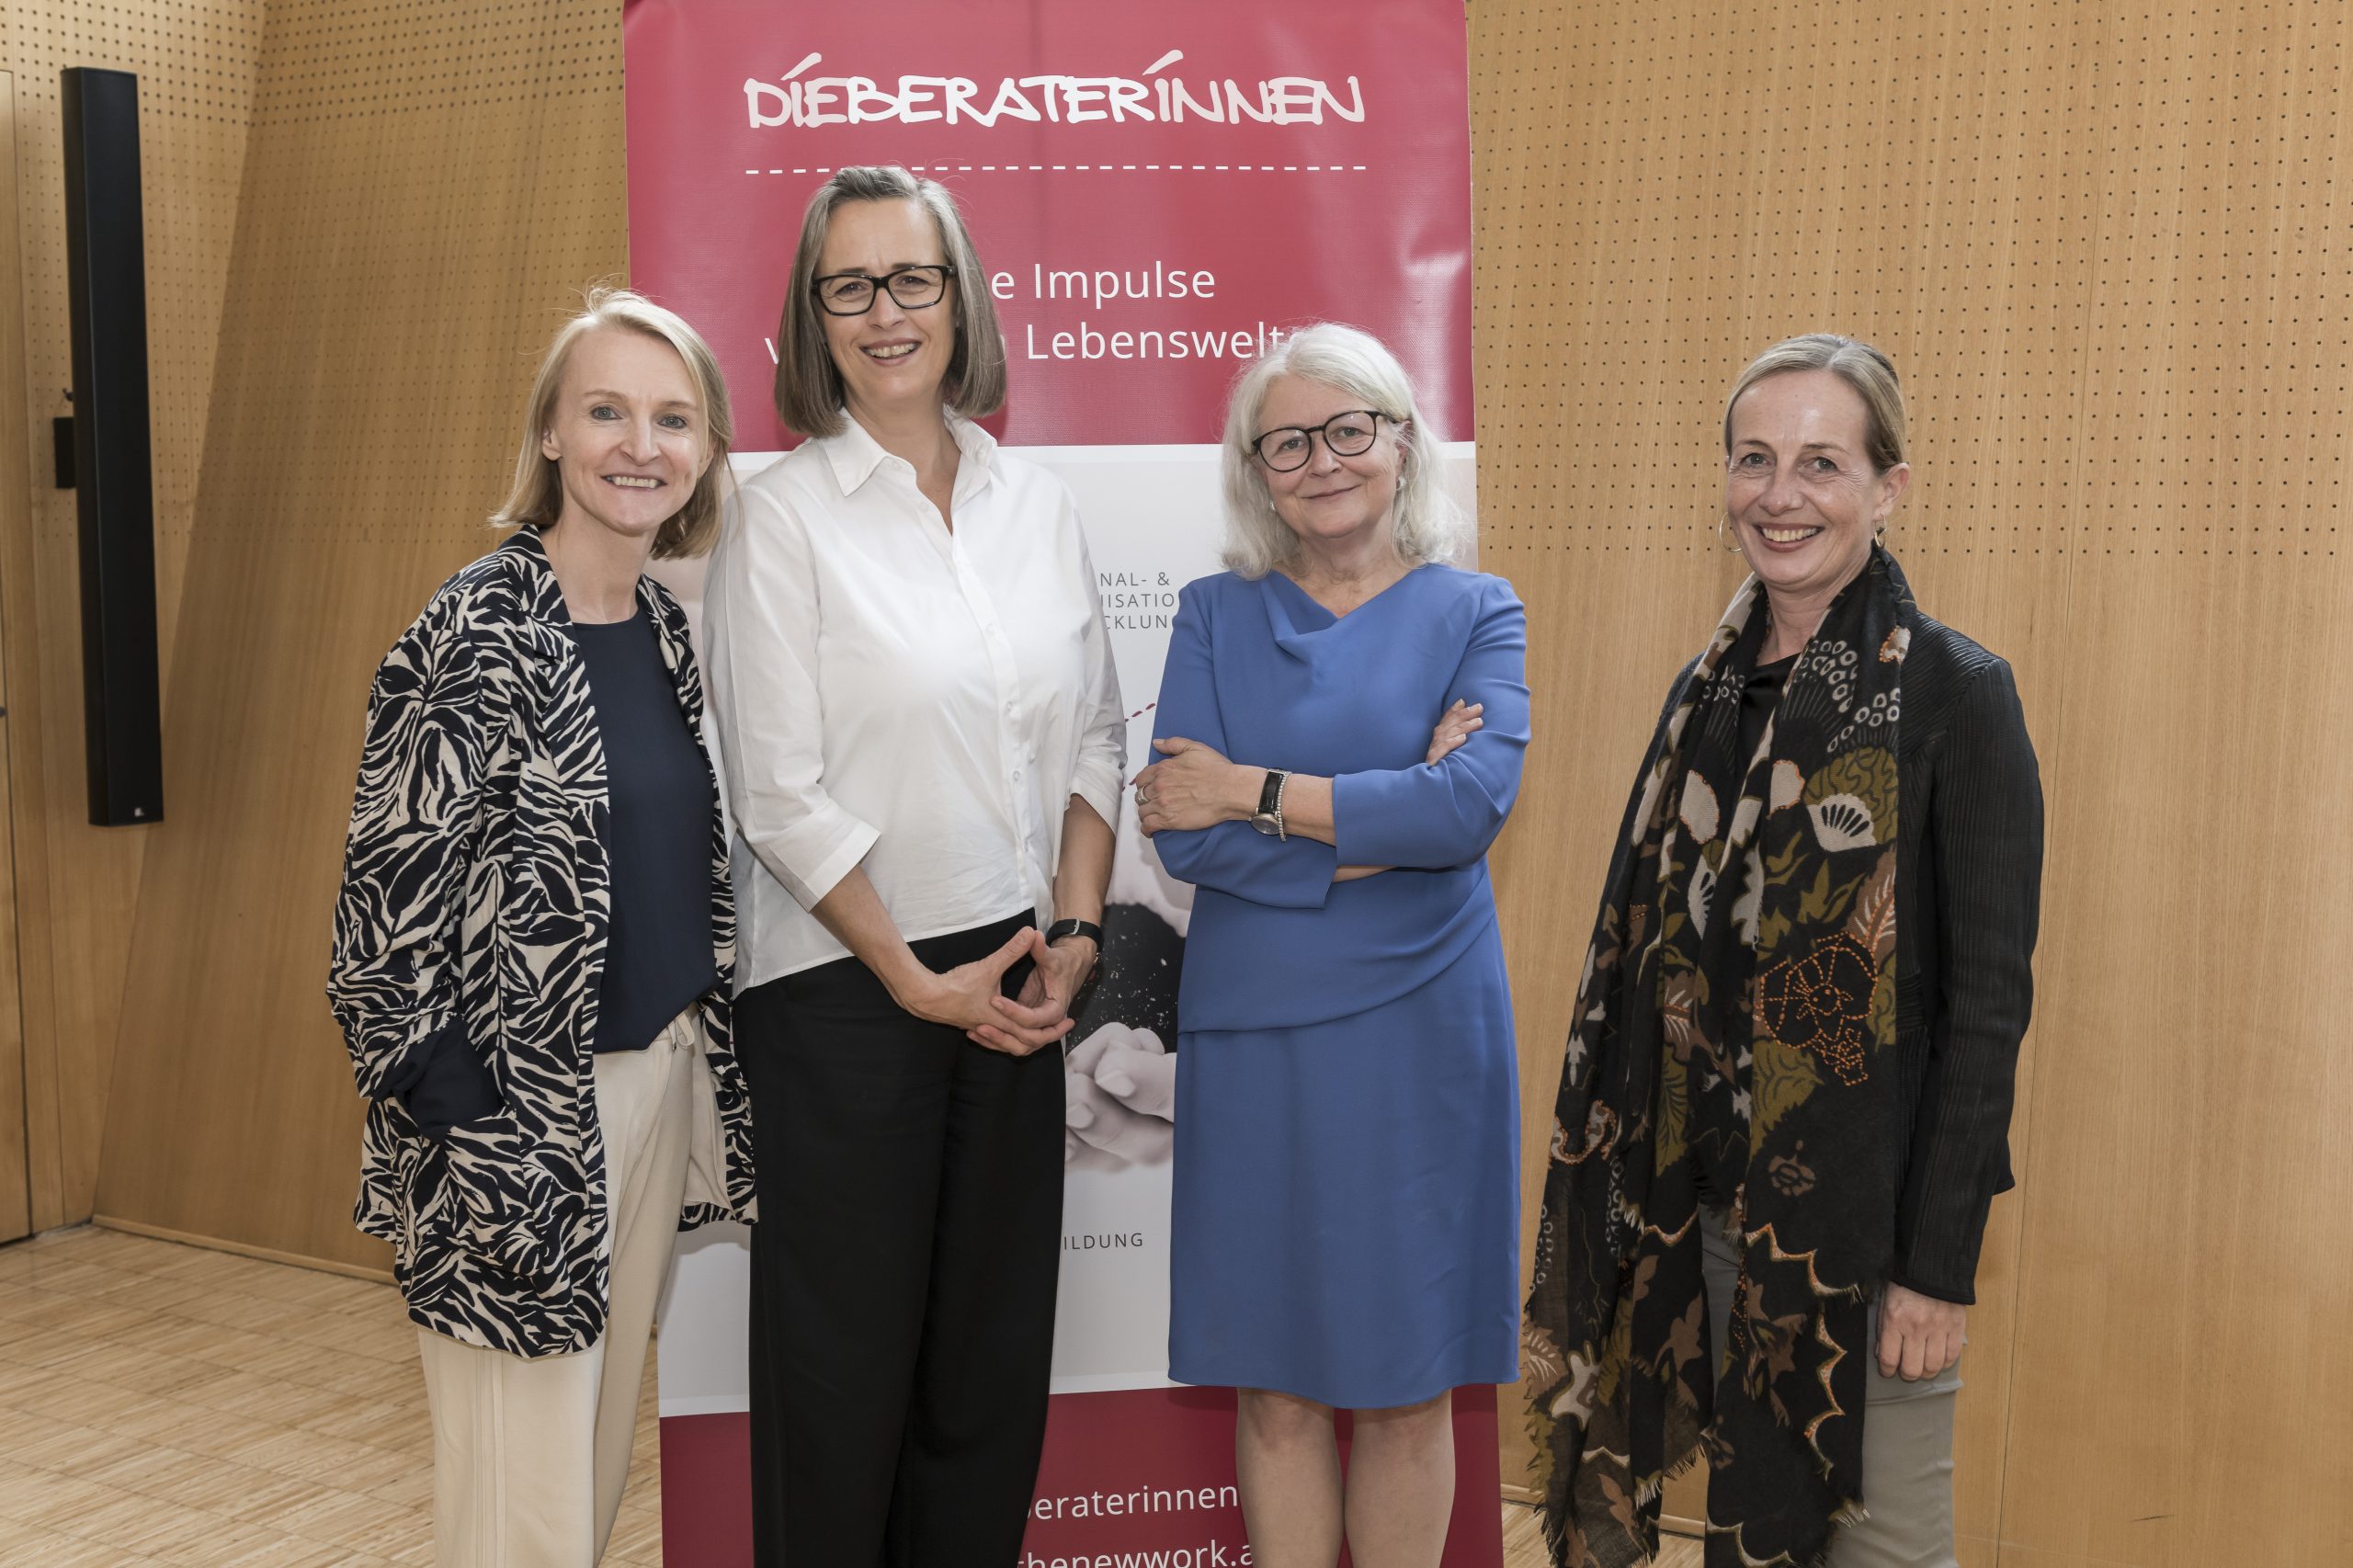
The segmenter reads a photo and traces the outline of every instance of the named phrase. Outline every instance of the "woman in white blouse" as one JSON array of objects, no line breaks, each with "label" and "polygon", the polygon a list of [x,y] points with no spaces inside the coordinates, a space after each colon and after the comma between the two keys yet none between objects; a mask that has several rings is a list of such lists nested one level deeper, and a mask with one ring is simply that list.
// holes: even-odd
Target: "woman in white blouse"
[{"label": "woman in white blouse", "polygon": [[737,1049],[752,1090],[762,1217],[754,1239],[751,1369],[756,1555],[761,1564],[1002,1566],[1017,1557],[1043,1435],[1059,1253],[1064,1104],[1059,1041],[1097,956],[1123,763],[1124,722],[1092,571],[1071,496],[1059,480],[1006,453],[974,423],[1004,399],[1004,348],[982,268],[948,193],[893,166],[838,171],[808,206],[778,337],[777,407],[810,440],[749,483],[712,562],[706,598],[712,708],[720,729],[741,917]]}]

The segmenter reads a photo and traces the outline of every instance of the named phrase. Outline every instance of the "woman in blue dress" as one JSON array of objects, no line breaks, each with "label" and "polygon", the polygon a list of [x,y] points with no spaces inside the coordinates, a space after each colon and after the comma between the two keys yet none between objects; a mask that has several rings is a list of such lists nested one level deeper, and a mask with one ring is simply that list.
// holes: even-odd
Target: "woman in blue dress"
[{"label": "woman in blue dress", "polygon": [[[1264,1568],[1330,1568],[1345,1537],[1358,1568],[1435,1568],[1453,1501],[1452,1389],[1515,1380],[1518,1340],[1518,1114],[1512,1015],[1485,855],[1515,800],[1529,729],[1524,609],[1506,582],[1453,567],[1463,528],[1438,484],[1437,442],[1394,357],[1367,334],[1325,324],[1287,338],[1236,383],[1223,447],[1231,569],[1184,589],[1160,692],[1155,761],[1136,781],[1140,819],[1169,872],[1198,886],[1181,986],[1172,1266],[1171,1377],[1238,1389],[1237,1470],[1255,1559]],[[1332,1422],[1336,1408],[1355,1413],[1345,1485]]]}]

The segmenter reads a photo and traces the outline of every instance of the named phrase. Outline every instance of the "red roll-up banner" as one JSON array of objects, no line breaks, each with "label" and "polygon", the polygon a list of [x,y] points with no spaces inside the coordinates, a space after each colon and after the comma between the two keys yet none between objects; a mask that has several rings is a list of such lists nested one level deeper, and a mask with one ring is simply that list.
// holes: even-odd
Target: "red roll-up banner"
[{"label": "red roll-up banner", "polygon": [[[1131,768],[1147,760],[1153,703],[1178,586],[1215,569],[1222,522],[1216,466],[1224,396],[1237,371],[1284,333],[1316,320],[1343,320],[1380,335],[1402,359],[1443,443],[1448,486],[1468,510],[1473,502],[1468,124],[1464,14],[1458,0],[1195,0],[1177,7],[1099,0],[912,0],[878,9],[761,0],[630,0],[625,11],[631,282],[694,322],[717,351],[736,410],[738,470],[755,470],[794,443],[770,404],[777,325],[806,199],[839,166],[897,163],[949,188],[966,216],[1007,342],[1011,393],[992,431],[1071,483],[1086,522],[1131,719]],[[1231,1392],[1171,1387],[1165,1375],[1170,1126],[1165,1115],[1092,1096],[1102,1113],[1070,1139],[1052,1409],[1021,1568],[1209,1568],[1251,1562],[1234,1488]],[[660,1341],[664,1534],[668,1561],[712,1568],[749,1562],[744,1233],[718,1226],[683,1239]],[[1127,809],[1109,898],[1135,937],[1079,1021],[1072,1073],[1113,1041],[1152,1052],[1176,1050],[1175,983],[1191,896],[1154,861]],[[1485,1388],[1456,1393],[1459,1490],[1445,1568],[1495,1568],[1500,1560],[1495,1395]],[[691,567],[667,575],[692,604],[699,584]]]}]

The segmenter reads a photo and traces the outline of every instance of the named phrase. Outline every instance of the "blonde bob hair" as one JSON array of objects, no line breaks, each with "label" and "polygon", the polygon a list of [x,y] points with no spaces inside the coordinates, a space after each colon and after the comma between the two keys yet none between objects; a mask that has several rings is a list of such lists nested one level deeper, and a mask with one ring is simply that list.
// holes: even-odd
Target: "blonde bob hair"
[{"label": "blonde bob hair", "polygon": [[1319,322],[1288,334],[1239,375],[1229,399],[1221,463],[1228,527],[1222,562],[1240,576],[1255,580],[1290,562],[1298,552],[1298,539],[1279,517],[1254,447],[1267,391],[1279,376],[1293,376],[1338,389],[1383,418],[1381,439],[1396,443],[1401,460],[1400,484],[1392,509],[1392,537],[1398,556],[1410,565],[1457,560],[1467,539],[1462,515],[1438,482],[1438,437],[1418,408],[1410,380],[1399,361],[1380,340],[1357,327]]},{"label": "blonde bob hair", "polygon": [[958,208],[946,188],[895,165],[842,166],[813,194],[806,209],[778,331],[774,403],[786,427],[809,437],[832,437],[843,429],[844,383],[832,356],[812,286],[835,210],[847,201],[913,201],[930,216],[938,233],[943,258],[951,270],[949,297],[954,309],[956,341],[941,388],[948,406],[968,419],[984,418],[1003,406],[1006,385],[1006,350],[987,280]]},{"label": "blonde bob hair", "polygon": [[684,362],[700,409],[705,465],[699,481],[683,506],[657,529],[651,552],[655,559],[669,559],[703,554],[715,540],[733,434],[732,414],[724,379],[712,352],[699,334],[678,315],[626,289],[600,283],[585,290],[584,308],[560,326],[543,357],[533,385],[512,486],[506,499],[489,519],[493,526],[544,528],[555,522],[563,510],[563,495],[558,463],[541,450],[546,432],[551,428],[570,358],[587,333],[605,328],[631,331],[669,344]]},{"label": "blonde bob hair", "polygon": [[1741,372],[1725,402],[1723,447],[1729,459],[1733,444],[1732,421],[1734,405],[1747,390],[1768,377],[1800,370],[1826,369],[1838,376],[1858,393],[1866,409],[1865,450],[1875,474],[1884,474],[1905,462],[1906,413],[1895,369],[1887,354],[1866,342],[1830,333],[1813,333],[1790,338],[1764,351]]}]

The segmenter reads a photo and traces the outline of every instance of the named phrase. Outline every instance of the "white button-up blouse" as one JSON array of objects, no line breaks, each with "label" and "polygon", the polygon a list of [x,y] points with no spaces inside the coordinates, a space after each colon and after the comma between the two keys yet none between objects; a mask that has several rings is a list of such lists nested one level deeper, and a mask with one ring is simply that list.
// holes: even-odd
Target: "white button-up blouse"
[{"label": "white button-up blouse", "polygon": [[733,831],[732,861],[739,912],[738,991],[847,955],[808,910],[861,864],[903,936],[910,941],[989,924],[1029,910],[1048,920],[1063,813],[1074,796],[1115,825],[1123,778],[1125,722],[1093,569],[1072,496],[1058,477],[1002,451],[983,429],[949,415],[961,455],[952,499],[952,533],[917,487],[915,471],[849,419],[842,435],[805,442],[743,486],[710,562],[705,595],[707,670]]}]

